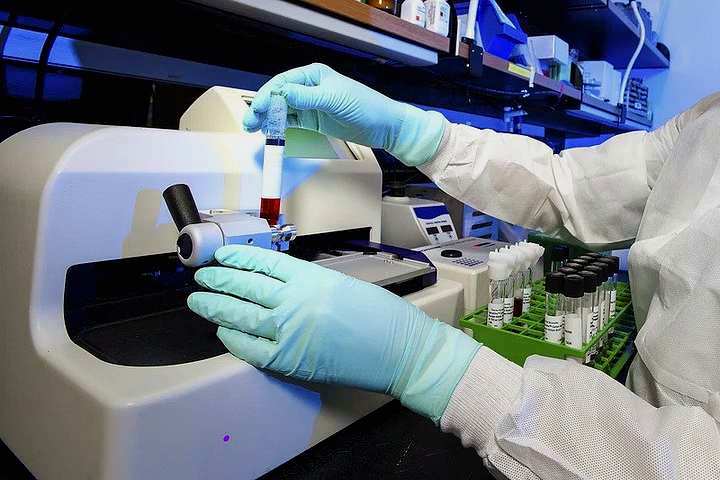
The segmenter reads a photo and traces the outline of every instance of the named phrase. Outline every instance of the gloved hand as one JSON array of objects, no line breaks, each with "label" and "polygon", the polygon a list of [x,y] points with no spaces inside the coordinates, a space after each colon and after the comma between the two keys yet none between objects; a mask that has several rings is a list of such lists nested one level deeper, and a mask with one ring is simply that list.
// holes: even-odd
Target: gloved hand
[{"label": "gloved hand", "polygon": [[214,256],[223,267],[206,267],[196,272],[197,283],[215,292],[197,292],[189,296],[188,305],[194,312],[219,325],[218,336],[234,355],[259,368],[264,368],[301,380],[343,385],[390,394],[411,409],[438,422],[444,411],[452,393],[480,345],[459,330],[431,318],[414,306],[382,288],[281,253],[256,247],[231,245],[219,248]]},{"label": "gloved hand", "polygon": [[374,148],[383,148],[408,166],[418,166],[430,160],[435,154],[442,138],[447,121],[440,113],[424,111],[411,105],[395,101],[356,81],[342,75],[323,64],[312,64],[282,73],[273,78],[259,90],[243,122],[245,129],[252,132],[259,130],[263,124],[268,107],[271,92],[279,92],[285,96],[289,107],[288,126],[312,130],[334,137]]}]

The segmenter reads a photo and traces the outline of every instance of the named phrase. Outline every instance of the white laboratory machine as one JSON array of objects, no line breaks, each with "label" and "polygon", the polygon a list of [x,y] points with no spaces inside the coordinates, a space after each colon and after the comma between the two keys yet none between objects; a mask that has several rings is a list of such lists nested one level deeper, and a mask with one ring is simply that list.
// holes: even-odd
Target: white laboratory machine
[{"label": "white laboratory machine", "polygon": [[[181,119],[181,131],[65,123],[41,125],[19,133],[0,144],[1,227],[0,232],[0,306],[0,438],[38,479],[242,479],[259,477],[389,401],[389,397],[348,389],[289,381],[261,371],[230,355],[216,337],[214,326],[191,313],[184,304],[188,293],[197,288],[188,269],[178,259],[180,240],[161,193],[172,184],[188,184],[204,220],[222,225],[234,214],[235,241],[255,239],[267,247],[272,231],[267,222],[249,219],[259,206],[263,135],[244,133],[240,123],[252,93],[216,87],[203,94]],[[298,228],[289,253],[305,255],[317,249],[317,258],[330,264],[343,259],[334,243],[350,240],[381,251],[381,171],[371,149],[306,132],[288,131],[283,188],[284,218]],[[425,266],[395,285],[406,298],[436,318],[453,323],[463,311],[462,286],[436,277],[421,257],[406,257]],[[403,254],[391,254],[392,269],[403,270]],[[362,251],[338,266],[351,270]]]},{"label": "white laboratory machine", "polygon": [[489,281],[487,273],[487,263],[490,252],[503,247],[508,244],[491,240],[470,237],[449,242],[439,245],[432,245],[416,249],[422,252],[430,259],[437,269],[439,278],[451,280],[459,283],[463,286],[464,306],[464,313],[472,313],[488,303],[488,295]]},{"label": "white laboratory machine", "polygon": [[[438,245],[431,245],[415,249],[425,254],[437,269],[439,278],[460,283],[463,287],[464,313],[471,313],[488,304],[489,298],[489,280],[487,270],[487,262],[491,251],[503,248],[509,244],[488,239],[468,237]],[[538,264],[534,269],[536,273],[534,280],[539,280],[542,276],[542,265]]]},{"label": "white laboratory machine", "polygon": [[382,200],[382,243],[407,248],[415,248],[423,246],[440,244],[459,239],[446,204],[436,201],[418,198],[385,196]]}]

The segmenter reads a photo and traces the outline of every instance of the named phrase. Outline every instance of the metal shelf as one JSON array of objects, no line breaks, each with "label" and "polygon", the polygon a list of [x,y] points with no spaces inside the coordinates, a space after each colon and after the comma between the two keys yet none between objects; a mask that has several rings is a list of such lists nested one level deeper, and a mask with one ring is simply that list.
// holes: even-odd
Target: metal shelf
[{"label": "metal shelf", "polygon": [[[619,69],[626,67],[639,40],[639,27],[625,14],[623,5],[618,5],[612,0],[557,0],[550,2],[538,2],[519,0],[506,0],[502,3],[511,11],[518,11],[530,34],[556,34],[565,40],[574,48],[578,48],[583,59],[606,60]],[[661,53],[656,46],[647,39],[634,68],[668,68],[671,61]]]}]

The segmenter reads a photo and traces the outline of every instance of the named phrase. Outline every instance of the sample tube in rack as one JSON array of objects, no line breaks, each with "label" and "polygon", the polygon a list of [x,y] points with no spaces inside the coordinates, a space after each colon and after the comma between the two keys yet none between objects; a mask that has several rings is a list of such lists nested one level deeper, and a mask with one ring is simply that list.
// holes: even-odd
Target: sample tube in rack
[{"label": "sample tube in rack", "polygon": [[569,255],[569,247],[565,245],[557,245],[552,248],[550,255],[551,257],[551,272],[554,272],[558,270],[568,261]]},{"label": "sample tube in rack", "polygon": [[509,296],[512,296],[512,290],[511,267],[508,259],[505,254],[498,252],[491,252],[489,255],[488,265],[489,287],[489,301],[488,308],[487,325],[494,328],[502,328],[505,322],[506,299],[510,290]]},{"label": "sample tube in rack", "polygon": [[[591,342],[597,332],[599,320],[598,293],[598,285],[599,279],[595,272],[585,270],[578,273],[583,279],[584,285],[584,293],[582,301],[582,315],[583,337],[583,343],[587,344]],[[591,357],[595,352],[594,348],[588,351],[586,359],[586,363],[590,361]]]},{"label": "sample tube in rack", "polygon": [[283,160],[285,145],[285,132],[287,121],[287,104],[284,96],[278,93],[271,93],[270,102],[263,131],[266,137],[264,152],[264,156],[260,210],[260,217],[266,219],[270,225],[277,225],[279,220],[281,197]]},{"label": "sample tube in rack", "polygon": [[583,344],[582,327],[582,300],[584,293],[584,284],[583,277],[575,274],[565,276],[563,284],[563,295],[560,300],[564,306],[564,342],[566,346],[577,349],[581,349]]},{"label": "sample tube in rack", "polygon": [[564,330],[564,306],[561,301],[562,296],[563,284],[565,276],[562,273],[556,272],[547,276],[545,282],[546,297],[545,302],[545,321],[544,328],[545,340],[553,343],[560,344],[563,342]]}]

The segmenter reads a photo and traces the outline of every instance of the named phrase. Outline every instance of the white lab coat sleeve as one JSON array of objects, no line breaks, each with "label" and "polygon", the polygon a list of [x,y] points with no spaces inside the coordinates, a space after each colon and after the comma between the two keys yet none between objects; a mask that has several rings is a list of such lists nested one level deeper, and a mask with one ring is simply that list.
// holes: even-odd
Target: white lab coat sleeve
[{"label": "white lab coat sleeve", "polygon": [[418,168],[447,193],[483,212],[511,223],[551,234],[568,233],[587,245],[616,243],[635,238],[649,194],[682,126],[712,104],[714,97],[709,97],[688,111],[674,118],[654,132],[632,132],[616,136],[597,146],[568,149],[556,154],[542,142],[525,136],[478,129],[464,125],[448,124],[437,153],[433,159]]},{"label": "white lab coat sleeve", "polygon": [[627,480],[720,479],[720,425],[700,407],[678,406],[655,408],[603,373],[575,362],[531,356],[522,369],[487,348],[481,347],[455,390],[441,419],[441,428],[459,437],[465,446],[474,448],[497,478],[511,479],[622,479]]}]

